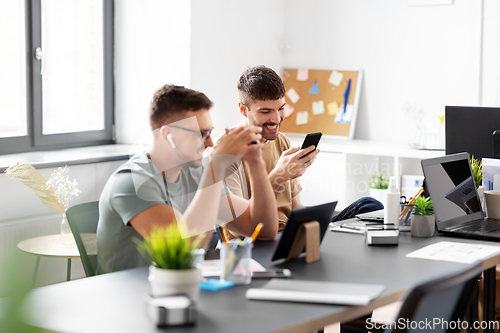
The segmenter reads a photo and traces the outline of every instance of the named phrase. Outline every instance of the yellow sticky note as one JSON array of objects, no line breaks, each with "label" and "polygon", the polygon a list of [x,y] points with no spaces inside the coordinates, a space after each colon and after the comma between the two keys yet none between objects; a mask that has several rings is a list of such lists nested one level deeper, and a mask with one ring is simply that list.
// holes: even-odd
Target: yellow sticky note
[{"label": "yellow sticky note", "polygon": [[334,101],[334,102],[327,104],[328,114],[331,116],[335,116],[339,110],[339,105],[337,101]]},{"label": "yellow sticky note", "polygon": [[439,118],[441,125],[444,125],[445,123],[445,115],[440,115]]}]

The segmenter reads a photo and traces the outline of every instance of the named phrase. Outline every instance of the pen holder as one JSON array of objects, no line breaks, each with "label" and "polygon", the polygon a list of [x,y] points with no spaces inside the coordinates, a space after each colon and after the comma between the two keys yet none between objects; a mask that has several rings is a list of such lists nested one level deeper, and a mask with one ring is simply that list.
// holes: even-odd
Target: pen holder
[{"label": "pen holder", "polygon": [[400,221],[400,231],[410,231],[410,225],[411,227],[410,218],[411,214],[415,206],[406,204],[401,204],[401,211],[407,210],[406,214],[404,215]]},{"label": "pen holder", "polygon": [[238,285],[243,285],[250,284],[251,280],[251,263],[252,243],[248,244],[241,240],[237,239],[236,240],[225,244],[221,244],[220,251],[220,258],[221,270],[220,281],[231,281]]}]

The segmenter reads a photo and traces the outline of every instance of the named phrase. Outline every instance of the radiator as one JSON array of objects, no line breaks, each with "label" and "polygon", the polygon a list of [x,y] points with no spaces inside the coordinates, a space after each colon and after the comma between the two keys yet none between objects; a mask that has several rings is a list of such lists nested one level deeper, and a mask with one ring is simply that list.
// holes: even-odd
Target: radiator
[{"label": "radiator", "polygon": [[0,261],[3,263],[7,256],[13,253],[17,248],[17,244],[21,241],[30,238],[47,235],[60,233],[60,224],[62,220],[62,214],[51,214],[38,217],[29,218],[22,220],[0,222]]}]

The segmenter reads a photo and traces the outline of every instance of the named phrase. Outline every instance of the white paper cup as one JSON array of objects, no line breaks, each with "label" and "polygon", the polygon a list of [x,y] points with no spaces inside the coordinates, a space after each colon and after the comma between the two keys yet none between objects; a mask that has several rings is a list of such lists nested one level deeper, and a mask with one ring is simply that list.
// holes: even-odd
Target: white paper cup
[{"label": "white paper cup", "polygon": [[488,218],[496,219],[500,219],[500,190],[492,190],[490,191],[486,191],[484,192],[486,203],[487,214]]}]

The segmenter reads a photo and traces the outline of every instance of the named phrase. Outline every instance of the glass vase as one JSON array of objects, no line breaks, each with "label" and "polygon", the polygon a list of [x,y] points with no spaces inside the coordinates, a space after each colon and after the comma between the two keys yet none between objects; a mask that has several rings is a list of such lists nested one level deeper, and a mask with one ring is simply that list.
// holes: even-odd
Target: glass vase
[{"label": "glass vase", "polygon": [[62,243],[67,245],[75,242],[68,222],[67,217],[65,213],[64,212],[62,216],[61,227],[61,235]]}]

